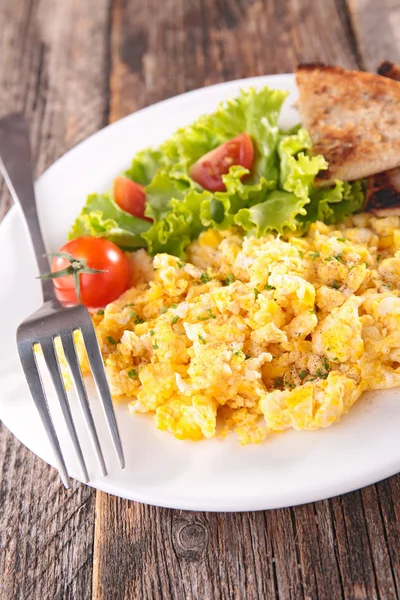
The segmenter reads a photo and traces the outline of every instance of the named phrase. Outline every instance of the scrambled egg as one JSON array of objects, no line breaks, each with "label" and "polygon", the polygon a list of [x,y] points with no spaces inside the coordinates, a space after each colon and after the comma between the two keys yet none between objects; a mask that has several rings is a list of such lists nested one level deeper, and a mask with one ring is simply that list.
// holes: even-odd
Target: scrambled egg
[{"label": "scrambled egg", "polygon": [[260,442],[268,433],[289,428],[309,430],[331,425],[348,411],[364,390],[384,389],[400,385],[400,221],[397,216],[379,219],[363,214],[352,217],[341,226],[312,225],[306,237],[289,236],[285,239],[271,235],[261,238],[243,238],[237,230],[218,232],[210,229],[189,247],[187,264],[168,254],[157,254],[152,261],[143,249],[132,255],[136,276],[135,286],[106,308],[103,315],[94,318],[113,398],[129,399],[131,412],[152,413],[157,426],[181,439],[199,440],[235,430],[242,444]]}]

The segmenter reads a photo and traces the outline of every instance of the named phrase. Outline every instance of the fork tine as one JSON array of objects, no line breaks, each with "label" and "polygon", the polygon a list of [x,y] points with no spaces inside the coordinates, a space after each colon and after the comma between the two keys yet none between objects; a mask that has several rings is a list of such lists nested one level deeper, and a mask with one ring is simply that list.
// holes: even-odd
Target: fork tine
[{"label": "fork tine", "polygon": [[82,333],[93,376],[101,399],[107,422],[121,469],[125,468],[125,460],[113,406],[109,387],[105,371],[102,357],[92,322],[91,321],[81,328]]},{"label": "fork tine", "polygon": [[70,437],[74,446],[84,478],[86,484],[89,480],[89,476],[77,434],[75,426],[73,421],[68,399],[64,385],[57,356],[54,345],[54,339],[49,337],[46,339],[41,341],[41,345],[44,357],[52,379],[61,407]]},{"label": "fork tine", "polygon": [[83,380],[79,362],[73,338],[72,332],[70,332],[61,334],[61,338],[65,356],[72,375],[81,406],[84,417],[92,442],[103,476],[107,475],[107,469],[102,451],[96,429],[87,395],[86,388]]},{"label": "fork tine", "polygon": [[56,459],[57,467],[64,485],[68,490],[70,487],[70,481],[58,438],[53,423],[49,410],[41,377],[38,368],[32,343],[26,344],[18,344],[18,349],[23,369],[31,394],[43,423]]}]

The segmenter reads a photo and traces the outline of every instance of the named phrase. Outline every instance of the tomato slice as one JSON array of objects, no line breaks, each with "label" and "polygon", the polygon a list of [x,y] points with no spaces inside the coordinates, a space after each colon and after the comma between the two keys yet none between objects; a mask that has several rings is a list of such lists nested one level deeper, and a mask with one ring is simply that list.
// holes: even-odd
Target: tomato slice
[{"label": "tomato slice", "polygon": [[146,194],[143,186],[125,177],[119,176],[114,181],[113,191],[115,201],[122,210],[138,218],[144,219],[151,222],[154,220],[145,216]]},{"label": "tomato slice", "polygon": [[251,139],[247,133],[243,133],[219,146],[203,156],[190,168],[190,176],[205,189],[211,191],[225,191],[226,189],[222,179],[222,175],[227,174],[231,165],[240,165],[250,170],[253,164],[254,154],[254,148]]},{"label": "tomato slice", "polygon": [[[59,251],[69,254],[78,260],[83,259],[86,263],[88,268],[101,270],[99,273],[87,273],[83,271],[79,274],[81,302],[89,308],[94,309],[102,308],[116,299],[132,285],[132,274],[130,261],[121,249],[113,243],[103,238],[97,238],[89,236],[85,236],[68,241]],[[77,293],[72,275],[65,275],[60,277],[53,279],[56,295],[60,302],[65,305],[73,305],[78,303]],[[72,264],[65,258],[58,256],[53,258],[51,267],[52,273],[68,268]]]}]

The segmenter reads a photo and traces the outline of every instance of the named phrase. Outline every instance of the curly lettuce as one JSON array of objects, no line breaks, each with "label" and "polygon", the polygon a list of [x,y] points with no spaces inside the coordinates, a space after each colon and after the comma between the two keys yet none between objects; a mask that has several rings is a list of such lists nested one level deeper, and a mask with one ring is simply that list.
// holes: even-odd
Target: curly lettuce
[{"label": "curly lettuce", "polygon": [[328,224],[332,224],[343,221],[347,217],[361,210],[364,204],[366,183],[363,179],[350,183],[337,180],[334,187],[326,188],[312,189],[310,196],[310,201],[306,213],[298,218],[298,224],[300,229],[305,232],[311,223],[318,221],[322,221]]},{"label": "curly lettuce", "polygon": [[[211,227],[222,230],[235,226],[242,228],[247,235],[261,236],[268,232],[284,233],[290,231],[305,232],[312,222],[319,220],[329,223],[337,222],[362,208],[365,192],[363,182],[348,183],[337,181],[334,187],[318,189],[314,184],[317,174],[329,166],[322,155],[311,155],[311,140],[307,130],[298,126],[285,133],[279,129],[278,120],[287,92],[265,87],[259,90],[252,88],[241,91],[238,97],[221,103],[213,114],[202,116],[189,126],[180,129],[157,148],[144,149],[135,156],[130,167],[123,175],[144,186],[146,190],[146,214],[153,222],[138,219],[119,209],[111,194],[91,195],[70,231],[70,238],[85,234],[106,237],[125,249],[147,247],[150,253],[167,252],[184,258],[186,246],[205,229]],[[205,190],[190,177],[190,166],[205,154],[244,132],[248,132],[254,147],[254,159],[251,171],[235,164],[223,178],[226,191],[210,192]]]},{"label": "curly lettuce", "polygon": [[161,252],[166,252],[177,256],[181,258],[185,257],[185,247],[194,239],[196,239],[205,228],[200,218],[201,203],[209,201],[212,195],[209,191],[204,191],[200,192],[192,190],[180,200],[173,198],[170,202],[170,209],[161,220],[155,221],[151,227],[143,236],[147,243],[149,251],[152,255]]},{"label": "curly lettuce", "polygon": [[250,235],[262,236],[269,232],[279,232],[283,233],[289,230],[295,230],[297,226],[297,218],[306,214],[306,209],[303,207],[309,202],[308,198],[300,198],[292,193],[280,190],[274,190],[268,194],[267,199],[263,202],[255,205],[250,208],[240,209],[235,218],[235,223],[240,226]]},{"label": "curly lettuce", "polygon": [[146,242],[142,236],[149,228],[151,224],[147,221],[135,217],[120,209],[109,194],[92,194],[88,196],[87,201],[80,214],[73,224],[68,236],[69,239],[89,235],[95,237],[104,237],[126,250],[134,250],[142,247],[146,247]]}]

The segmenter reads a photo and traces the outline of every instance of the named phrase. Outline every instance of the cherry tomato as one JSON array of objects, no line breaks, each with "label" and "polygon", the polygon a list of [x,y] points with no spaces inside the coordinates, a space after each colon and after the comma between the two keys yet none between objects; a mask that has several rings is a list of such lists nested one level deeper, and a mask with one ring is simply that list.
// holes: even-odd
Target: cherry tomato
[{"label": "cherry tomato", "polygon": [[222,175],[227,174],[231,165],[240,165],[250,170],[253,164],[254,152],[252,141],[247,133],[243,133],[228,141],[201,157],[190,169],[190,174],[192,178],[204,188],[210,191],[225,191],[225,185],[222,179]]},{"label": "cherry tomato", "polygon": [[[132,278],[130,262],[121,249],[113,243],[103,238],[97,238],[89,236],[84,236],[70,241],[63,246],[60,251],[71,255],[76,258],[79,264],[79,259],[85,260],[87,268],[96,269],[103,271],[99,273],[85,273],[83,268],[79,275],[81,302],[90,309],[102,308],[119,297],[125,291],[130,287]],[[67,305],[78,304],[78,298],[72,274],[53,279],[56,295],[60,302]],[[71,262],[61,257],[55,257],[52,261],[51,269],[52,273],[62,270],[71,266]]]},{"label": "cherry tomato", "polygon": [[115,201],[122,210],[136,217],[152,222],[154,220],[144,215],[146,201],[146,197],[145,188],[141,185],[125,177],[119,176],[114,180],[114,184],[113,188]]}]

